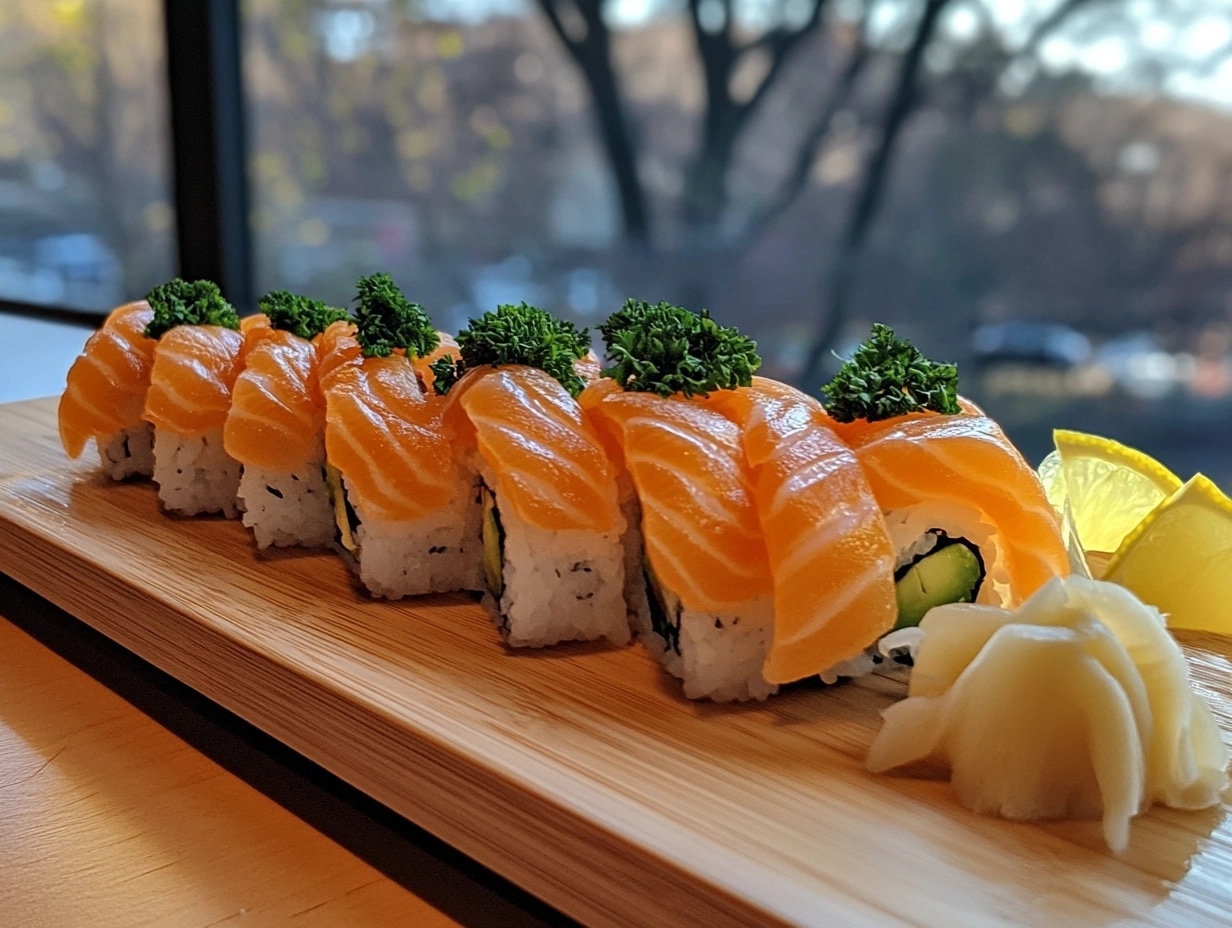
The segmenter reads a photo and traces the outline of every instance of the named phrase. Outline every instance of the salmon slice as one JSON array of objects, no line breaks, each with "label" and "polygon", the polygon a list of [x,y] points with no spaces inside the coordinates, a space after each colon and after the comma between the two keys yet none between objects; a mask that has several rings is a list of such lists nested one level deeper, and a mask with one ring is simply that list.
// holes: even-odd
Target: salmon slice
[{"label": "salmon slice", "polygon": [[624,391],[612,381],[601,381],[584,390],[581,400],[600,432],[618,444],[641,505],[643,543],[651,568],[664,587],[672,591],[687,610],[720,614],[772,592],[770,568],[738,426],[724,416],[698,402]]},{"label": "salmon slice", "polygon": [[110,313],[103,326],[88,339],[80,356],[75,360],[68,373],[67,386],[58,406],[59,434],[66,453],[72,458],[79,457],[88,441],[94,439],[104,443],[121,431],[140,426],[145,406],[156,341],[145,337],[144,330],[154,314],[145,300],[122,305]]},{"label": "salmon slice", "polygon": [[784,683],[814,675],[854,657],[895,625],[897,611],[894,577],[895,552],[879,505],[854,454],[827,425],[829,420],[818,401],[786,385],[755,376],[750,387],[710,395],[710,405],[725,410],[743,428],[743,446],[750,466],[761,529],[765,540],[774,589],[773,635],[763,673],[769,682]]},{"label": "salmon slice", "polygon": [[315,339],[318,358],[318,381],[323,397],[342,370],[362,363],[362,351],[356,336],[356,328],[353,322],[337,321],[332,323]]},{"label": "salmon slice", "polygon": [[181,325],[167,331],[158,341],[151,373],[150,389],[146,399],[145,418],[157,428],[182,436],[199,437],[214,429],[223,429],[231,403],[232,390],[243,364],[244,336],[238,331],[215,325]]},{"label": "salmon slice", "polygon": [[1069,563],[1057,518],[1034,471],[992,419],[977,415],[942,416],[936,415],[873,422],[850,443],[884,512],[927,502],[977,507],[995,528],[1003,547],[1013,607],[1053,577],[1069,575]]},{"label": "salmon slice", "polygon": [[439,344],[433,351],[426,355],[414,358],[412,363],[426,391],[432,391],[435,380],[435,375],[431,369],[431,365],[442,358],[449,357],[456,359],[460,356],[460,350],[455,339],[451,334],[438,330]]},{"label": "salmon slice", "polygon": [[246,351],[244,369],[236,379],[223,433],[224,447],[228,454],[245,465],[272,471],[289,472],[319,457],[325,418],[324,400],[319,388],[317,372],[317,347],[311,342],[288,331],[271,329]]},{"label": "salmon slice", "polygon": [[[327,461],[344,476],[349,497],[366,519],[391,522],[417,520],[451,503],[458,486],[450,449],[440,418],[444,403],[424,394],[414,369],[404,355],[394,354],[384,358],[369,358],[332,367],[323,385],[326,407],[325,441]],[[349,350],[345,333],[336,332],[329,338],[343,358]]]},{"label": "salmon slice", "polygon": [[[621,518],[615,492],[615,470],[577,402],[553,376],[537,368],[518,365],[479,368],[466,374],[450,393],[450,420],[461,440],[472,441],[495,474],[497,495],[526,524],[549,530],[583,529],[603,534],[613,530]],[[459,413],[465,418],[465,425],[458,427]]]},{"label": "salmon slice", "polygon": [[574,362],[574,370],[585,383],[592,384],[600,379],[602,367],[601,360],[592,348],[581,358]]}]

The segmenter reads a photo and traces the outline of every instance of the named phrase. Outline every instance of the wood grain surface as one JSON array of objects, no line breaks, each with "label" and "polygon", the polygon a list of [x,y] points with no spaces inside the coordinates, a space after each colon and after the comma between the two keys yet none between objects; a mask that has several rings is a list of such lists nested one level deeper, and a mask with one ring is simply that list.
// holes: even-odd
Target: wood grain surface
[{"label": "wood grain surface", "polygon": [[234,919],[247,925],[384,926],[405,924],[436,928],[459,924],[227,772],[103,686],[7,622],[13,603],[0,601],[0,920],[8,928],[133,928],[144,925],[162,928],[204,928]]},{"label": "wood grain surface", "polygon": [[[0,569],[561,910],[592,924],[1044,925],[1097,924],[1226,925],[1232,922],[1232,829],[1225,806],[1195,814],[1156,809],[1134,821],[1131,847],[1118,859],[1104,849],[1098,822],[1019,824],[978,816],[959,807],[945,782],[869,775],[861,765],[884,707],[901,695],[901,686],[876,678],[859,684],[792,688],[763,705],[728,706],[688,703],[639,647],[568,646],[541,652],[508,652],[478,607],[463,597],[434,597],[399,603],[374,602],[358,591],[341,563],[327,554],[259,555],[237,522],[175,519],[161,514],[152,485],[109,483],[58,455],[51,404],[0,407],[0,435],[24,429],[25,439],[0,453]],[[1191,665],[1225,732],[1232,730],[1232,642],[1207,636],[1186,640]]]}]

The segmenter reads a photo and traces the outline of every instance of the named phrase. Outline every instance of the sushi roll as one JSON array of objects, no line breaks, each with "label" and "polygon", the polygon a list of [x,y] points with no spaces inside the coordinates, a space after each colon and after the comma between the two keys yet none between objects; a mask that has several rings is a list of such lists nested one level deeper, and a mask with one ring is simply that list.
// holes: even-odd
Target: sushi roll
[{"label": "sushi roll", "polygon": [[763,672],[770,682],[784,683],[819,675],[828,682],[869,671],[875,666],[866,649],[894,627],[897,615],[893,544],[880,509],[857,458],[832,429],[819,401],[789,386],[755,376],[749,387],[715,393],[705,401],[739,425],[773,580],[774,594],[773,632]]},{"label": "sushi roll", "polygon": [[421,594],[481,589],[480,504],[473,476],[458,465],[442,424],[443,399],[426,392],[416,363],[439,348],[439,338],[422,307],[409,301],[384,274],[361,279],[354,327],[336,323],[323,334],[320,380],[325,402],[325,453],[336,528],[336,545],[371,595],[392,599]]},{"label": "sushi roll", "polygon": [[154,478],[159,488],[159,498],[167,510],[184,515],[219,513],[232,518],[238,515],[237,496],[241,464],[224,451],[223,429],[231,403],[232,389],[242,368],[245,341],[235,309],[223,298],[216,285],[207,281],[188,282],[177,279],[154,289],[146,298],[154,313],[144,333],[157,340],[144,416],[154,427]]},{"label": "sushi roll", "polygon": [[584,384],[574,365],[587,352],[587,335],[535,307],[504,305],[472,322],[457,336],[462,356],[455,362],[436,365],[436,389],[448,395],[447,422],[477,481],[481,500],[486,604],[507,645],[514,647],[542,647],[564,641],[603,639],[624,645],[631,637],[623,598],[624,566],[621,538],[625,524],[617,502],[615,470],[574,397]]},{"label": "sushi roll", "polygon": [[331,324],[345,320],[346,312],[281,290],[263,296],[258,304],[268,324],[259,335],[251,333],[243,371],[238,376],[223,431],[224,450],[243,466],[238,491],[244,525],[252,529],[259,549],[274,546],[327,546],[335,537],[334,511],[326,481],[324,437],[325,403],[318,380],[318,348],[321,333]]},{"label": "sushi roll", "polygon": [[1069,574],[1069,562],[1059,522],[1034,471],[994,421],[958,398],[956,368],[931,361],[880,324],[824,390],[833,427],[854,452],[883,511],[894,547],[900,626],[916,625],[929,608],[951,602],[975,602],[1008,607],[1017,606],[1053,577]]},{"label": "sushi roll", "polygon": [[154,467],[152,425],[142,419],[156,342],[144,333],[154,314],[147,301],[142,300],[118,307],[109,314],[102,328],[88,339],[81,355],[75,360],[68,373],[67,386],[58,406],[59,434],[66,453],[72,458],[79,458],[89,440],[95,442],[104,471],[113,479],[120,480],[135,476],[152,476]]},{"label": "sushi roll", "polygon": [[734,331],[717,326],[710,318],[664,304],[653,305],[632,301],[600,327],[612,362],[611,377],[589,386],[579,399],[621,467],[631,495],[622,501],[635,529],[625,534],[626,556],[636,567],[637,584],[625,594],[642,642],[668,672],[682,680],[684,696],[719,701],[764,699],[778,689],[763,673],[773,637],[774,586],[739,426],[693,397],[747,384],[758,362],[753,344]]}]

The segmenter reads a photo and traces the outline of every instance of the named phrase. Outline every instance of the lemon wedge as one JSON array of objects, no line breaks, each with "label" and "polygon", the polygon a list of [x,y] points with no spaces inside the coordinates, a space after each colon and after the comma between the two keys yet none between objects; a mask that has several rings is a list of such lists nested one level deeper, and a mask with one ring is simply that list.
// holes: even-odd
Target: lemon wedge
[{"label": "lemon wedge", "polygon": [[1105,437],[1075,431],[1055,430],[1054,434],[1055,452],[1049,454],[1041,464],[1039,474],[1049,500],[1059,513],[1071,520],[1081,546],[1087,552],[1114,553],[1123,541],[1150,512],[1181,487],[1182,481],[1159,462],[1142,452]]},{"label": "lemon wedge", "polygon": [[1122,542],[1108,564],[1105,579],[1121,584],[1168,616],[1168,627],[1232,634],[1232,501],[1208,478],[1199,473],[1159,504]]}]

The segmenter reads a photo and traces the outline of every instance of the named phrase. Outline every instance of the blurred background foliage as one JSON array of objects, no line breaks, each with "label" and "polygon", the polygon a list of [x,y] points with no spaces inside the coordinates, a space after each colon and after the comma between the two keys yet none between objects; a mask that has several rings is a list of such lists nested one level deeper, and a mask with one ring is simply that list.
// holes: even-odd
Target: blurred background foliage
[{"label": "blurred background foliage", "polygon": [[[1232,484],[1232,367],[1232,0],[244,0],[242,6],[258,290],[285,286],[345,305],[358,275],[385,268],[448,329],[501,301],[524,299],[592,325],[632,296],[706,308],[759,340],[767,373],[814,389],[875,320],[892,324],[932,354],[961,363],[964,390],[989,406],[1036,459],[1053,425],[1101,429],[1160,453],[1180,471],[1203,467]],[[16,0],[0,7],[0,295],[32,301],[105,308],[173,274],[160,5],[152,0]]]}]

